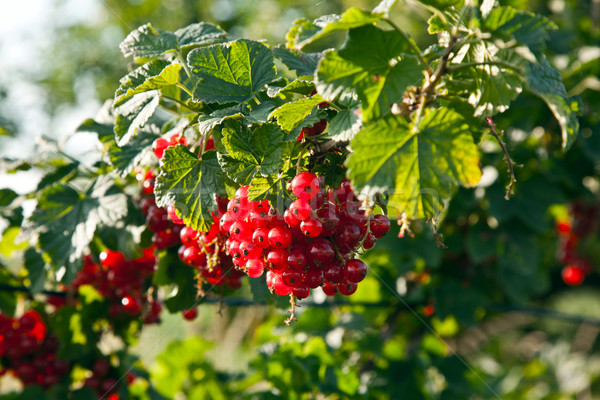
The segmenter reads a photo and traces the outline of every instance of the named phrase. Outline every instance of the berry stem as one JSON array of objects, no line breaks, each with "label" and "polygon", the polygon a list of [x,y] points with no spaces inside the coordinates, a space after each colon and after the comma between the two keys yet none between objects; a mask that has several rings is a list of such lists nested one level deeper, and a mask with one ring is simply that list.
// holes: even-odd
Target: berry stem
[{"label": "berry stem", "polygon": [[495,125],[491,117],[487,117],[485,121],[489,124],[491,134],[495,137],[502,150],[504,154],[505,161],[508,167],[508,171],[510,180],[506,188],[505,200],[509,200],[512,194],[514,194],[513,187],[517,180],[514,173],[514,168],[517,164],[514,163],[509,154],[506,145],[500,137],[505,131],[498,133]]},{"label": "berry stem", "polygon": [[292,321],[296,320],[295,316],[296,298],[292,292],[290,295],[290,302],[291,308],[290,313],[291,313],[289,317],[284,321],[286,323],[285,324],[289,326]]}]

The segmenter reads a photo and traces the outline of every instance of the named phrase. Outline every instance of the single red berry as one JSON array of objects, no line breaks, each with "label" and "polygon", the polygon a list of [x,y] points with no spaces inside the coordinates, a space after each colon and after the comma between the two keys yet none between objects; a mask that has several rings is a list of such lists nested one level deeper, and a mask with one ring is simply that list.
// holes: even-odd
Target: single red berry
[{"label": "single red berry", "polygon": [[274,249],[269,252],[267,256],[267,260],[269,268],[276,271],[283,269],[287,264],[288,254],[286,250],[280,249]]},{"label": "single red berry", "polygon": [[251,241],[244,241],[240,243],[240,245],[239,249],[243,257],[249,260],[251,259],[255,259],[261,257],[262,257],[262,248],[256,245]]},{"label": "single red berry", "polygon": [[305,253],[303,249],[296,246],[290,251],[288,257],[287,262],[289,269],[301,271],[307,263],[307,258]]},{"label": "single red berry", "polygon": [[363,242],[363,248],[366,250],[373,248],[376,242],[376,239],[374,235],[370,233],[365,238]]},{"label": "single red berry", "polygon": [[291,183],[292,192],[300,199],[306,200],[310,200],[316,197],[320,189],[320,184],[319,180],[315,174],[308,172],[302,172],[294,177]]},{"label": "single red berry", "polygon": [[193,307],[193,308],[186,310],[182,311],[182,314],[185,320],[191,321],[194,320],[197,316],[198,312],[196,307]]},{"label": "single red berry", "polygon": [[201,267],[206,265],[207,257],[204,249],[200,247],[195,245],[191,245],[186,248],[183,253],[183,258],[184,262],[189,266],[194,267]]},{"label": "single red berry", "polygon": [[300,220],[293,215],[291,210],[290,209],[286,209],[284,213],[284,219],[288,226],[291,227],[299,227],[301,222]]},{"label": "single red berry", "polygon": [[276,248],[285,248],[290,245],[292,238],[292,232],[287,228],[278,226],[273,228],[269,232],[268,237],[270,245]]},{"label": "single red berry", "polygon": [[324,204],[317,212],[317,217],[321,220],[323,227],[322,232],[322,236],[332,236],[335,232],[340,222],[339,216],[337,215],[336,208],[328,204]]},{"label": "single red berry", "polygon": [[146,220],[146,224],[152,232],[158,232],[166,230],[169,226],[170,222],[169,221],[168,214],[165,209],[157,208],[151,208],[147,216]]},{"label": "single red berry", "polygon": [[111,269],[118,268],[125,262],[123,254],[117,251],[112,250],[108,249],[101,252],[99,256],[100,263],[105,267]]},{"label": "single red berry", "polygon": [[313,238],[317,237],[321,234],[323,227],[321,222],[318,218],[310,217],[301,222],[300,227],[301,231],[308,237]]},{"label": "single red berry", "polygon": [[342,282],[344,279],[344,270],[343,266],[336,262],[335,262],[326,266],[323,271],[324,277],[328,282],[336,284]]},{"label": "single red berry", "polygon": [[362,260],[354,259],[347,262],[344,267],[344,275],[346,279],[350,282],[356,283],[360,282],[364,279],[367,274],[367,266]]},{"label": "single red berry", "polygon": [[240,241],[251,240],[253,232],[252,226],[247,222],[240,220],[236,220],[231,226],[229,232],[231,237],[235,240]]},{"label": "single red berry", "polygon": [[302,221],[306,219],[310,216],[312,209],[307,200],[299,199],[292,202],[289,208],[293,216]]},{"label": "single red berry", "polygon": [[257,259],[251,259],[247,261],[246,266],[247,273],[249,277],[253,278],[257,278],[261,276],[263,274],[265,266],[265,262],[261,259],[259,258],[255,258]]},{"label": "single red berry", "polygon": [[130,315],[133,316],[139,315],[141,312],[141,304],[139,300],[135,297],[131,296],[127,296],[122,298],[121,303],[125,312]]},{"label": "single red berry", "polygon": [[318,238],[312,242],[307,246],[307,253],[308,263],[317,267],[322,267],[332,262],[334,258],[335,254],[335,250],[332,244],[326,239],[322,238]]},{"label": "single red berry", "polygon": [[336,244],[342,249],[347,251],[354,249],[359,242],[361,238],[361,232],[360,228],[357,224],[351,223],[342,224],[334,236]]},{"label": "single red berry", "polygon": [[272,288],[277,295],[284,296],[289,295],[292,291],[292,287],[286,285],[283,279],[281,274],[276,274],[273,276],[272,283]]},{"label": "single red berry", "polygon": [[180,232],[180,239],[183,244],[188,245],[192,244],[197,241],[197,240],[199,236],[199,232],[188,226],[184,226]]},{"label": "single red berry", "polygon": [[231,256],[234,260],[237,259],[243,258],[242,255],[240,248],[240,242],[234,240],[230,240],[227,250]]},{"label": "single red berry", "polygon": [[308,287],[312,289],[316,288],[320,286],[324,283],[323,270],[310,269],[305,273],[304,278],[304,284]]},{"label": "single red berry", "polygon": [[303,299],[309,296],[310,292],[310,288],[303,286],[299,286],[301,287],[294,287],[292,288],[292,292],[295,297],[299,299]]},{"label": "single red berry", "polygon": [[153,142],[152,147],[154,153],[157,158],[162,159],[164,152],[169,145],[169,141],[163,138],[158,138]]},{"label": "single red berry", "polygon": [[154,196],[146,196],[140,200],[140,208],[143,214],[147,215],[150,208],[151,207],[156,207]]},{"label": "single red berry", "polygon": [[352,282],[348,281],[344,281],[336,285],[339,292],[340,293],[347,296],[351,295],[356,292],[358,286],[357,283]]},{"label": "single red berry", "polygon": [[263,248],[270,246],[270,244],[268,239],[269,229],[267,228],[259,228],[254,231],[252,238],[253,243],[257,245],[258,247]]},{"label": "single red berry", "polygon": [[297,287],[302,285],[303,283],[303,275],[301,272],[292,270],[287,270],[282,273],[282,279],[285,284],[291,287]]},{"label": "single red berry", "polygon": [[322,287],[323,292],[328,296],[332,296],[338,293],[337,285],[327,282],[325,282]]},{"label": "single red berry", "polygon": [[569,285],[573,286],[577,286],[582,284],[585,278],[585,274],[583,270],[579,267],[574,265],[569,265],[562,269],[562,277],[564,282]]},{"label": "single red berry", "polygon": [[222,234],[229,236],[229,232],[231,227],[236,220],[236,219],[233,215],[228,212],[221,217],[219,224],[220,230]]},{"label": "single red berry", "polygon": [[175,204],[170,204],[167,209],[167,212],[170,219],[173,223],[180,225],[184,224],[184,222],[182,218],[181,218],[177,215],[177,211],[174,205]]},{"label": "single red berry", "polygon": [[372,217],[370,221],[370,228],[371,232],[376,238],[380,238],[389,232],[390,228],[390,221],[385,215],[379,214]]}]

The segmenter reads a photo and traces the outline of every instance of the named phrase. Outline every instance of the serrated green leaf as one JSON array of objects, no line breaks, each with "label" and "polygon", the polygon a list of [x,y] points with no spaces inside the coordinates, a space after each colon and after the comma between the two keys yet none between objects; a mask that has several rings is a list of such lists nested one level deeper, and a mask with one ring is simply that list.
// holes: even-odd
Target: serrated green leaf
[{"label": "serrated green leaf", "polygon": [[241,185],[248,184],[255,175],[269,176],[277,173],[283,164],[282,155],[284,151],[284,133],[273,123],[265,123],[251,130],[246,126],[244,120],[239,119],[228,119],[223,125],[221,131],[221,142],[228,154],[219,154],[219,162],[228,176]]},{"label": "serrated green leaf", "polygon": [[553,113],[561,128],[562,136],[562,148],[565,150],[569,149],[574,142],[579,132],[579,122],[577,118],[577,114],[581,108],[580,100],[568,96],[560,74],[556,69],[552,67],[544,56],[539,63],[528,63],[526,82],[527,89],[533,94],[539,97],[546,103]]},{"label": "serrated green leaf", "polygon": [[200,80],[194,90],[194,100],[198,101],[223,103],[230,102],[242,102],[251,99],[256,93],[264,88],[277,75],[273,59],[273,52],[265,45],[259,42],[247,40],[238,40],[236,41],[192,50],[188,55],[187,61],[193,72]]},{"label": "serrated green leaf", "polygon": [[177,50],[177,38],[175,34],[171,32],[165,31],[155,28],[149,23],[148,23],[131,32],[120,45],[121,51],[125,57],[133,56],[135,58],[142,58],[159,56],[164,53]]},{"label": "serrated green leaf", "polygon": [[433,14],[428,20],[428,27],[427,32],[430,34],[434,34],[442,32],[447,30],[448,28],[447,26],[438,14]]},{"label": "serrated green leaf", "polygon": [[198,46],[204,46],[221,42],[228,40],[229,35],[218,26],[204,22],[199,22],[187,26],[178,30],[174,33],[177,38],[180,49],[184,51],[187,51],[192,48]]},{"label": "serrated green leaf", "polygon": [[300,79],[297,79],[284,86],[279,87],[275,87],[270,85],[267,91],[267,95],[272,98],[278,95],[299,94],[306,96],[310,95],[315,88],[314,82]]},{"label": "serrated green leaf", "polygon": [[286,103],[276,109],[269,115],[269,119],[274,118],[277,120],[277,124],[286,132],[290,132],[300,124],[312,111],[312,109],[325,100],[320,95],[313,95],[315,96],[302,98],[293,102]]},{"label": "serrated green leaf", "polygon": [[292,177],[285,178],[278,175],[276,176],[269,176],[265,177],[261,176],[256,176],[251,181],[248,193],[248,197],[249,201],[267,200],[274,204],[278,204],[287,199],[291,199],[291,194],[286,190],[287,181]]},{"label": "serrated green leaf", "polygon": [[18,194],[14,191],[10,189],[6,188],[4,189],[0,189],[0,207],[8,207],[18,196]]},{"label": "serrated green leaf", "polygon": [[41,254],[34,249],[35,248],[29,247],[25,252],[24,257],[25,263],[25,267],[27,270],[30,283],[29,289],[31,293],[40,293],[44,289],[44,285],[46,276],[46,272],[45,268],[46,264],[43,259]]},{"label": "serrated green leaf", "polygon": [[176,85],[179,81],[182,64],[172,64],[163,60],[152,60],[131,72],[121,79],[119,88],[115,91],[115,99],[114,106],[117,107],[121,105],[128,99],[137,94],[170,86]]},{"label": "serrated green leaf", "polygon": [[522,75],[523,59],[510,50],[500,50],[493,44],[489,42],[481,42],[465,45],[458,53],[465,57],[460,61],[487,64],[499,61],[515,67],[511,68],[504,65],[480,65],[469,68],[464,71],[460,69],[452,75],[452,79],[446,83],[455,92],[466,90],[469,102],[475,109],[475,117],[488,117],[507,110],[510,104],[522,91]]},{"label": "serrated green leaf", "polygon": [[306,53],[299,50],[298,49],[288,48],[282,45],[273,48],[273,54],[277,57],[291,70],[296,71],[297,76],[313,76],[320,58],[318,54],[310,53]]},{"label": "serrated green leaf", "polygon": [[521,43],[526,45],[534,54],[539,55],[544,51],[549,31],[557,29],[556,24],[547,18],[527,11],[519,10],[509,7],[499,7],[493,9],[487,18],[483,21],[482,30],[486,31],[490,31],[502,37],[511,37]]},{"label": "serrated green leaf", "polygon": [[471,128],[459,114],[449,109],[442,108],[434,110],[428,110],[418,126],[412,127],[400,116],[388,116],[371,125],[367,125],[352,142],[352,152],[347,163],[350,178],[361,192],[371,196],[378,192],[389,194],[388,210],[390,215],[397,217],[405,211],[409,218],[424,218],[435,217],[444,207],[444,202],[450,198],[455,187],[460,184],[468,187],[473,186],[480,180],[479,154],[470,133]]},{"label": "serrated green leaf", "polygon": [[300,49],[321,39],[335,32],[344,31],[368,25],[372,25],[376,22],[384,18],[384,12],[376,13],[371,12],[357,8],[350,8],[341,15],[336,15],[326,16],[326,19],[316,19],[313,24],[321,29],[315,30],[313,34],[306,38],[299,40],[301,36],[294,41],[295,47]]},{"label": "serrated green leaf", "polygon": [[50,185],[54,184],[59,181],[68,176],[74,171],[76,172],[79,165],[79,162],[76,161],[71,163],[66,163],[60,166],[53,171],[43,176],[37,186],[37,191],[41,190]]},{"label": "serrated green leaf", "polygon": [[354,109],[341,109],[330,122],[328,126],[328,134],[334,141],[351,141],[362,127],[362,122],[360,118],[357,114]]},{"label": "serrated green leaf", "polygon": [[201,160],[184,146],[179,145],[167,147],[161,161],[160,174],[157,176],[154,191],[158,207],[166,207],[174,202],[186,225],[196,230],[207,231],[213,223],[211,212],[217,208],[215,193],[223,196],[226,194],[224,182],[226,178],[223,173],[217,161],[217,155],[215,151],[208,151],[204,153]]},{"label": "serrated green leaf", "polygon": [[116,116],[114,129],[117,145],[122,146],[126,145],[133,137],[137,135],[138,131],[143,128],[158,107],[160,98],[158,90],[151,90],[151,91],[140,93],[130,98],[124,103],[113,110]]},{"label": "serrated green leaf", "polygon": [[[297,48],[299,43],[305,40],[307,40],[320,31],[321,28],[311,21],[305,18],[299,18],[294,21],[292,26],[289,30],[286,35],[286,41],[287,39],[286,48]],[[334,15],[332,21],[339,17],[338,15]]]},{"label": "serrated green leaf", "polygon": [[123,177],[127,176],[135,167],[141,164],[146,165],[151,164],[155,159],[152,147],[154,140],[160,137],[158,127],[151,125],[143,128],[144,134],[132,138],[129,143],[121,147],[115,145],[111,146],[109,153],[109,160],[116,173]]},{"label": "serrated green leaf", "polygon": [[88,190],[81,194],[71,187],[66,185],[55,185],[48,188],[42,193],[38,201],[38,206],[31,217],[31,221],[39,232],[39,245],[42,250],[50,255],[53,268],[67,267],[67,272],[75,272],[76,262],[84,253],[92,239],[96,228],[100,225],[112,225],[127,214],[127,197],[116,188],[112,177],[105,175],[92,182]]},{"label": "serrated green leaf", "polygon": [[373,26],[367,26],[350,30],[349,39],[341,50],[326,52],[324,57],[320,63],[317,74],[317,90],[327,101],[334,101],[344,96],[352,96],[355,92],[362,102],[363,120],[367,121],[372,120],[387,114],[393,103],[400,102],[406,89],[410,86],[419,84],[423,77],[422,72],[422,67],[414,56],[408,55],[411,51],[409,44],[396,31],[384,31]]},{"label": "serrated green leaf", "polygon": [[76,132],[89,132],[98,134],[98,139],[103,143],[107,142],[114,138],[114,124],[101,123],[96,121],[93,119],[87,119],[76,128]]}]

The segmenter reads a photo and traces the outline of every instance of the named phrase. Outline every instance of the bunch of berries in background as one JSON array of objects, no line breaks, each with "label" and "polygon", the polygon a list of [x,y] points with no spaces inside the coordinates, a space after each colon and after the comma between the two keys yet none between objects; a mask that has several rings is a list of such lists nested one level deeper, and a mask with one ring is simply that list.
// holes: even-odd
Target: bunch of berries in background
[{"label": "bunch of berries in background", "polygon": [[9,371],[25,385],[39,385],[46,389],[61,382],[67,375],[71,368],[70,363],[61,359],[56,356],[59,344],[56,338],[48,334],[47,326],[36,311],[29,310],[19,318],[13,318],[0,314],[0,363],[5,369],[0,369],[0,376]]},{"label": "bunch of berries in background", "polygon": [[291,293],[297,298],[306,298],[312,289],[321,287],[328,296],[339,292],[349,296],[356,291],[358,283],[364,279],[367,273],[367,266],[355,257],[359,250],[372,248],[376,240],[386,234],[390,227],[389,219],[382,215],[367,215],[354,195],[348,181],[344,181],[339,188],[325,188],[317,176],[309,171],[297,175],[292,181],[289,189],[296,198],[281,214],[266,201],[248,201],[248,186],[238,189],[235,196],[227,205],[227,211],[221,218],[219,226],[222,234],[228,236],[227,249],[237,267],[242,269],[252,278],[257,278],[265,274],[268,287],[272,292],[283,296]]},{"label": "bunch of berries in background", "polygon": [[562,220],[557,223],[557,231],[559,235],[559,246],[557,254],[557,258],[564,266],[562,270],[562,279],[567,285],[577,286],[583,283],[586,276],[592,273],[594,269],[594,262],[581,250],[584,246],[584,242],[590,238],[593,232],[597,231],[600,214],[600,208],[597,204],[589,203],[582,201],[577,201],[572,203],[569,210],[570,220]]}]

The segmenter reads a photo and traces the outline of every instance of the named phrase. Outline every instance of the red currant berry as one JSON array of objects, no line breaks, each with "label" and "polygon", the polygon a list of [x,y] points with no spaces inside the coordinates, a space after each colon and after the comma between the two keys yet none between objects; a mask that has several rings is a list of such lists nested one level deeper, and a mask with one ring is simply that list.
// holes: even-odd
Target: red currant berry
[{"label": "red currant berry", "polygon": [[307,263],[307,258],[305,253],[303,249],[295,247],[291,250],[287,260],[288,267],[293,270],[301,271]]},{"label": "red currant berry", "polygon": [[240,248],[240,242],[233,240],[229,243],[227,250],[233,259],[238,259],[242,258],[242,254]]},{"label": "red currant berry", "polygon": [[246,266],[247,273],[249,277],[253,278],[257,278],[261,276],[263,274],[265,266],[265,262],[261,259],[259,258],[255,258],[257,259],[251,259],[247,261]]},{"label": "red currant berry", "polygon": [[269,242],[268,238],[269,230],[268,228],[259,228],[254,231],[252,238],[253,243],[257,245],[257,246],[261,248],[265,248],[269,246]]},{"label": "red currant berry", "polygon": [[310,216],[312,209],[310,205],[307,201],[302,199],[299,199],[292,202],[289,208],[293,216],[302,221],[306,219]]},{"label": "red currant berry", "polygon": [[292,232],[287,228],[278,226],[273,228],[269,232],[268,237],[270,245],[276,248],[285,248],[290,245],[292,238]]},{"label": "red currant berry", "polygon": [[301,287],[294,287],[292,288],[292,292],[295,297],[299,299],[303,299],[309,296],[310,292],[310,288],[303,286],[299,286]]},{"label": "red currant berry", "polygon": [[135,297],[131,296],[127,296],[123,298],[122,297],[121,303],[125,312],[126,313],[133,316],[139,315],[141,312],[141,304],[139,300]]},{"label": "red currant berry", "polygon": [[111,366],[110,362],[106,359],[105,358],[101,358],[97,360],[93,363],[92,369],[93,374],[98,377],[103,377],[107,375],[110,370]]},{"label": "red currant berry", "polygon": [[234,222],[236,222],[236,218],[231,214],[228,212],[221,217],[219,224],[221,233],[226,235],[229,236],[229,233],[230,229]]},{"label": "red currant berry", "polygon": [[259,248],[261,247],[255,245],[252,241],[245,241],[240,243],[240,245],[239,250],[243,257],[249,260],[258,258],[262,256],[262,248]]},{"label": "red currant berry", "polygon": [[169,221],[167,212],[163,209],[159,208],[151,208],[146,219],[146,224],[152,232],[158,232],[166,230],[169,226]]},{"label": "red currant berry", "polygon": [[286,209],[284,213],[284,219],[288,226],[293,228],[301,226],[300,225],[301,221],[295,217],[290,209]]},{"label": "red currant berry", "polygon": [[240,241],[251,240],[253,232],[253,230],[250,224],[244,221],[238,220],[233,223],[230,228],[229,232],[231,237],[235,240]]},{"label": "red currant berry", "polygon": [[154,196],[147,196],[143,198],[142,198],[140,202],[140,208],[143,214],[147,215],[150,208],[152,207],[156,207]]},{"label": "red currant berry", "polygon": [[340,293],[347,296],[351,295],[356,292],[358,286],[357,283],[352,282],[348,281],[344,281],[336,285],[339,292]]},{"label": "red currant berry", "polygon": [[285,284],[291,287],[297,287],[303,284],[303,275],[300,271],[291,271],[284,271],[282,274],[282,279]]},{"label": "red currant berry", "polygon": [[367,274],[367,266],[362,260],[354,259],[347,262],[344,267],[344,275],[346,279],[350,282],[356,283],[360,282],[364,279]]},{"label": "red currant berry", "polygon": [[281,296],[285,296],[290,294],[293,288],[289,286],[284,283],[281,274],[275,274],[272,280],[272,288],[276,294],[280,295]]},{"label": "red currant berry", "polygon": [[327,282],[325,282],[322,287],[323,292],[328,296],[332,296],[338,293],[337,285]]},{"label": "red currant berry", "polygon": [[319,180],[315,174],[308,172],[302,172],[294,177],[291,183],[292,192],[300,199],[306,200],[310,200],[316,197],[320,189],[320,184]]},{"label": "red currant berry", "polygon": [[267,260],[269,268],[276,271],[281,270],[287,265],[288,254],[285,250],[281,249],[274,249],[269,252],[267,256]]},{"label": "red currant berry", "polygon": [[380,214],[372,217],[370,221],[370,228],[371,232],[376,238],[380,238],[389,232],[390,228],[390,220],[384,215]]},{"label": "red currant berry", "polygon": [[327,204],[317,211],[317,216],[322,222],[323,228],[322,232],[322,236],[331,236],[335,233],[340,221],[335,208]]},{"label": "red currant berry", "polygon": [[300,227],[301,231],[308,237],[314,238],[320,235],[323,227],[321,222],[318,218],[310,217],[301,222]]},{"label": "red currant berry", "polygon": [[316,288],[320,286],[324,283],[324,279],[322,270],[309,269],[305,274],[304,277],[304,284],[308,287],[312,289]]},{"label": "red currant berry", "polygon": [[186,247],[183,253],[184,262],[188,265],[192,267],[200,267],[206,265],[207,258],[203,248],[193,245]]},{"label": "red currant berry", "polygon": [[187,310],[182,311],[182,315],[186,320],[190,321],[194,320],[197,316],[198,312],[196,307],[194,307]]},{"label": "red currant berry", "polygon": [[335,250],[332,244],[327,239],[319,238],[310,243],[307,247],[307,256],[309,264],[314,266],[321,267],[327,265],[333,261],[335,254]]},{"label": "red currant berry", "polygon": [[163,138],[158,138],[153,142],[152,147],[154,154],[157,158],[162,159],[164,152],[169,145],[169,141]]},{"label": "red currant berry", "polygon": [[170,204],[167,209],[167,212],[170,219],[173,223],[180,225],[184,224],[184,223],[183,219],[178,216],[174,204]]},{"label": "red currant berry", "polygon": [[584,271],[580,267],[573,265],[569,265],[562,269],[562,277],[564,282],[569,285],[573,286],[577,286],[582,284],[585,278]]},{"label": "red currant berry", "polygon": [[197,240],[199,236],[199,232],[188,226],[184,226],[180,232],[180,239],[183,244],[188,245],[192,244],[197,241]]},{"label": "red currant berry", "polygon": [[374,235],[372,234],[368,234],[365,238],[363,242],[363,248],[366,250],[373,248],[376,242],[376,239]]},{"label": "red currant berry", "polygon": [[323,272],[324,276],[324,279],[331,283],[335,283],[334,284],[342,282],[344,279],[344,268],[340,264],[336,263],[331,263],[325,268]]}]

